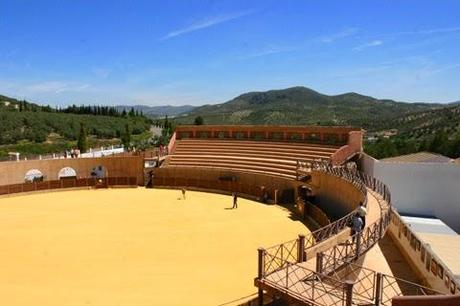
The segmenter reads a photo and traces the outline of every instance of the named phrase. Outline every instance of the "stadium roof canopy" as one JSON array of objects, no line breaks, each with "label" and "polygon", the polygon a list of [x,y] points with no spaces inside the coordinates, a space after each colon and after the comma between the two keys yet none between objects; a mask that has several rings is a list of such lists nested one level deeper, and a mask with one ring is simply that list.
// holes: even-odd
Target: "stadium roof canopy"
[{"label": "stadium roof canopy", "polygon": [[381,161],[388,162],[410,162],[431,163],[450,163],[454,161],[450,158],[439,154],[428,152],[420,152],[416,153],[404,155],[403,155],[381,159]]}]

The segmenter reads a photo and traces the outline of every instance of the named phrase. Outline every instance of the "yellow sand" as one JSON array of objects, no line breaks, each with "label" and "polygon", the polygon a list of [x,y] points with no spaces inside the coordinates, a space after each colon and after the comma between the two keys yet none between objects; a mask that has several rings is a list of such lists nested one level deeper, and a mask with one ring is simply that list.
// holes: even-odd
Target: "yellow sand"
[{"label": "yellow sand", "polygon": [[257,246],[268,246],[295,238],[300,233],[307,233],[308,229],[301,222],[290,220],[288,211],[276,206],[269,206],[239,198],[238,210],[228,210],[232,203],[231,197],[221,195],[188,191],[186,200],[179,200],[180,192],[176,190],[150,190],[140,188],[134,189],[88,190],[46,193],[0,199],[0,297],[2,305],[72,306],[77,305],[150,305],[219,305],[256,292],[253,282],[257,269]]}]

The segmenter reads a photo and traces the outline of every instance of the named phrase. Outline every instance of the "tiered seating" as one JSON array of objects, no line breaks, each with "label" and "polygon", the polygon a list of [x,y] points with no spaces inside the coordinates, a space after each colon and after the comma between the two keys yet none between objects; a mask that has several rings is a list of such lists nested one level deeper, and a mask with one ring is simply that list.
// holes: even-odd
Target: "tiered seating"
[{"label": "tiered seating", "polygon": [[244,171],[263,173],[285,177],[294,178],[296,173],[296,164],[297,160],[301,160],[328,159],[339,147],[301,143],[275,142],[254,141],[246,140],[183,139],[176,142],[176,146],[168,162],[168,166],[185,166],[214,167]]}]

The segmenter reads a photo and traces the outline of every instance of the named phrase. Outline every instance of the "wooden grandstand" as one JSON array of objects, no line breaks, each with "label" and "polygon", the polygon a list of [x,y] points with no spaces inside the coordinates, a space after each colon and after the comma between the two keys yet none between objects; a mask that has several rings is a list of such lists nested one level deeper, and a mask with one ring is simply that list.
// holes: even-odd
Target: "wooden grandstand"
[{"label": "wooden grandstand", "polygon": [[257,127],[249,126],[245,127],[225,126],[182,126],[177,129],[170,146],[170,155],[165,165],[172,167],[209,167],[236,170],[240,171],[261,173],[295,179],[296,175],[297,161],[329,160],[336,164],[340,164],[361,150],[361,130],[349,128],[313,127]]}]

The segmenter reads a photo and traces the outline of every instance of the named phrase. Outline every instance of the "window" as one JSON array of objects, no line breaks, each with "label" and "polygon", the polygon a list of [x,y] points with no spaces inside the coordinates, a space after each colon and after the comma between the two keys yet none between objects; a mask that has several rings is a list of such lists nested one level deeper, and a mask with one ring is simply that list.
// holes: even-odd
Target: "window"
[{"label": "window", "polygon": [[437,271],[439,278],[443,279],[444,277],[444,270],[443,266],[439,264],[437,267]]},{"label": "window", "polygon": [[436,261],[433,259],[431,259],[431,272],[435,275],[437,275],[437,270],[438,266]]}]

